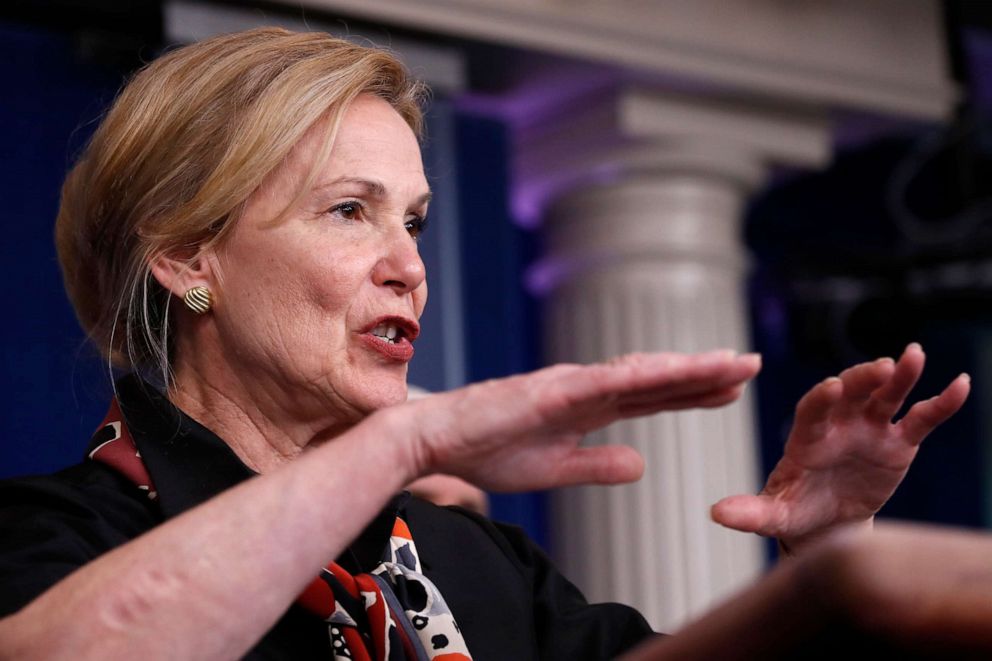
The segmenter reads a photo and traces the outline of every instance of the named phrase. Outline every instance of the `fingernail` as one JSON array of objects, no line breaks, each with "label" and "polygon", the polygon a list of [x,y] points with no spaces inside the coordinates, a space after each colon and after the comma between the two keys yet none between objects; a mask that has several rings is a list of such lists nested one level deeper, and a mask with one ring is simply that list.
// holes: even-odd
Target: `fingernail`
[{"label": "fingernail", "polygon": [[961,373],[958,377],[959,379],[963,379],[966,383],[971,383],[971,378],[969,374],[967,373]]},{"label": "fingernail", "polygon": [[907,352],[911,349],[916,349],[922,351],[922,347],[920,343],[914,341],[907,345],[906,350]]}]

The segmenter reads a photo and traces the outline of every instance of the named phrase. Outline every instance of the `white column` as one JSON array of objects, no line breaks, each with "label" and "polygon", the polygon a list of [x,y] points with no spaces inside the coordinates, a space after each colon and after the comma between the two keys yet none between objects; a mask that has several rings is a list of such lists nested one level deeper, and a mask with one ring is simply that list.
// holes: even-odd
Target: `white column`
[{"label": "white column", "polygon": [[[552,360],[589,362],[632,351],[695,351],[721,347],[747,349],[747,325],[742,295],[744,257],[737,238],[744,191],[732,181],[674,174],[637,177],[626,182],[590,188],[562,199],[550,210],[548,232],[553,246],[588,239],[599,255],[563,278],[549,302],[547,348]],[[613,426],[589,439],[590,443],[630,443],[646,457],[647,477],[636,485],[608,488],[584,487],[557,495],[555,543],[566,574],[579,579],[591,600],[616,600],[637,606],[659,629],[667,630],[756,574],[762,563],[759,539],[724,531],[708,521],[708,506],[724,495],[755,490],[757,473],[751,407],[740,403],[721,410],[658,415]],[[559,259],[568,253],[552,252]]]},{"label": "white column", "polygon": [[[749,196],[763,180],[769,150],[779,156],[788,152],[789,132],[809,139],[796,141],[796,160],[810,160],[825,152],[825,133],[801,122],[776,130],[764,116],[746,112],[732,117],[743,134],[736,136],[719,110],[712,131],[707,126],[708,106],[686,115],[688,100],[671,103],[639,95],[623,97],[613,121],[614,147],[607,147],[603,130],[590,132],[588,119],[576,120],[577,133],[559,125],[542,140],[529,137],[522,170],[543,168],[556,191],[542,215],[548,251],[532,272],[533,280],[546,288],[546,345],[549,361],[590,362],[633,351],[700,351],[723,347],[746,351],[749,344],[745,293],[746,255],[740,239],[742,213]],[[553,509],[555,555],[564,571],[593,601],[616,600],[636,606],[658,630],[669,631],[755,577],[764,565],[761,539],[723,529],[709,521],[709,506],[725,495],[755,491],[758,487],[757,444],[750,398],[718,410],[666,413],[617,424],[587,439],[587,443],[630,443],[646,457],[646,477],[634,486],[570,488],[555,495]],[[579,135],[594,135],[596,148],[581,154]],[[757,143],[766,134],[772,147],[763,153]],[[659,135],[645,139],[649,128]]]}]

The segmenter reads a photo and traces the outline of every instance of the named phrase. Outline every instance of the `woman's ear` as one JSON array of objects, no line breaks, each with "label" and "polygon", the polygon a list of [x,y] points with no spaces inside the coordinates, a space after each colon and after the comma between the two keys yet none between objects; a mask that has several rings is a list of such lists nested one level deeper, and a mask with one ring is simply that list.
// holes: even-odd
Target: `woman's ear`
[{"label": "woman's ear", "polygon": [[215,279],[213,271],[213,264],[206,251],[199,249],[193,251],[179,251],[160,254],[151,261],[150,266],[151,273],[162,287],[181,299],[187,291],[195,287],[204,287],[209,290],[214,288]]}]

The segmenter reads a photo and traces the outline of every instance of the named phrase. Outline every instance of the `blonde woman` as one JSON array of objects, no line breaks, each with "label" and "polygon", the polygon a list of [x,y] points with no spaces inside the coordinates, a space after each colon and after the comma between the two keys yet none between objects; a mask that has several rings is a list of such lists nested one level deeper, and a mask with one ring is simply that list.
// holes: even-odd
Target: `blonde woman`
[{"label": "blonde woman", "polygon": [[[56,236],[67,288],[83,326],[114,366],[132,373],[117,382],[115,398],[82,463],[52,476],[7,481],[0,486],[0,653],[11,658],[311,658],[442,659],[611,658],[650,634],[642,618],[624,605],[589,605],[520,532],[459,508],[441,508],[397,494],[417,477],[442,472],[496,491],[637,480],[642,459],[628,446],[581,447],[581,435],[620,418],[732,402],[759,369],[759,357],[722,351],[696,355],[643,354],[589,366],[563,365],[405,403],[407,372],[428,290],[417,246],[431,199],[418,147],[421,90],[389,54],[319,35],[264,29],[215,38],[171,53],[145,67],[123,91],[66,180]],[[915,405],[897,425],[890,422],[923,368],[923,354],[915,345],[900,359],[863,364],[814,388],[802,401],[786,455],[763,494],[723,500],[713,513],[720,522],[800,546],[837,525],[869,523],[905,473],[921,439],[962,404],[969,386],[962,376],[937,397]]]}]

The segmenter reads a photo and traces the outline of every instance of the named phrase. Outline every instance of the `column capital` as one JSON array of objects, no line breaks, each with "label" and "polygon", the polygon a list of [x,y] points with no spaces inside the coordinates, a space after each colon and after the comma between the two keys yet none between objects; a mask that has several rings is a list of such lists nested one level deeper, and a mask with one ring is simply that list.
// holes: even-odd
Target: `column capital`
[{"label": "column capital", "polygon": [[939,0],[871,0],[821,0],[796,3],[779,0],[658,0],[635,2],[564,2],[557,0],[298,0],[294,3],[389,23],[579,58],[586,63],[603,63],[772,97],[930,120],[946,118],[959,94],[949,75],[948,56]]},{"label": "column capital", "polygon": [[688,174],[727,180],[749,192],[762,184],[769,164],[814,168],[825,166],[831,157],[831,132],[826,113],[817,109],[699,92],[663,92],[651,89],[627,88],[599,99],[579,111],[563,110],[554,120],[519,130],[515,136],[514,181],[514,212],[522,225],[537,226],[548,203],[568,190],[593,183],[617,181],[634,175],[657,175]]}]

